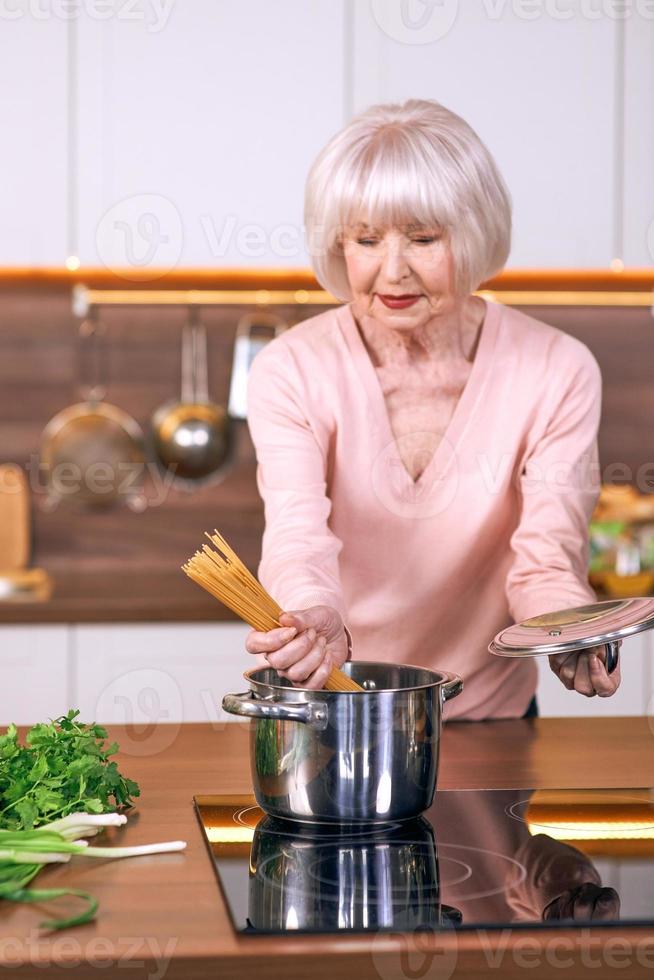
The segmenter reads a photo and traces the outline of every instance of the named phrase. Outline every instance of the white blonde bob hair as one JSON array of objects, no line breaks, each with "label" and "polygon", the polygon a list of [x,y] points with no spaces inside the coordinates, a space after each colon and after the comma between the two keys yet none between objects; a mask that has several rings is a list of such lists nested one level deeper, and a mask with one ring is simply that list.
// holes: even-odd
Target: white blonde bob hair
[{"label": "white blonde bob hair", "polygon": [[329,141],[312,166],[307,181],[305,197],[305,228],[308,248],[317,280],[335,297],[346,302],[352,299],[341,241],[345,228],[363,221],[375,228],[405,227],[411,225],[443,228],[452,254],[456,294],[467,295],[503,268],[509,254],[511,237],[511,199],[493,157],[475,132],[463,119],[435,101],[411,99],[402,104],[375,105],[356,117]]}]

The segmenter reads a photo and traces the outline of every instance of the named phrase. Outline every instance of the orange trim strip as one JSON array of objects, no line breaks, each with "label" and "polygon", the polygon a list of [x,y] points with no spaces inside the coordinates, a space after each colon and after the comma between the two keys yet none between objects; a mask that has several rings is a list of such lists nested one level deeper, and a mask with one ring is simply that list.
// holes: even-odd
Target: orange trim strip
[{"label": "orange trim strip", "polygon": [[[153,269],[143,270],[141,279],[137,269],[111,271],[103,268],[90,267],[72,271],[57,267],[1,267],[0,272],[0,288],[69,289],[78,284],[97,289],[128,289],[135,288],[144,290],[187,289],[239,290],[243,289],[312,290],[321,289],[310,269],[290,269],[195,268],[177,269],[159,274]],[[603,269],[576,270],[572,269],[509,269],[483,284],[480,289],[504,291],[550,290],[559,291],[610,291],[617,292],[646,291],[654,288],[654,268],[632,268],[619,272]]]}]

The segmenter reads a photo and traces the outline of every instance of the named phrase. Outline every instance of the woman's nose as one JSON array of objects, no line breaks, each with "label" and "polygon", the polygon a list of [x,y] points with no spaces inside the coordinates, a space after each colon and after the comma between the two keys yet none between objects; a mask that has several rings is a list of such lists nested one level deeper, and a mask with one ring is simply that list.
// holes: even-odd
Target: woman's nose
[{"label": "woman's nose", "polygon": [[389,282],[399,282],[408,275],[410,271],[408,262],[403,246],[389,246],[385,250],[382,266],[382,270],[385,277]]}]

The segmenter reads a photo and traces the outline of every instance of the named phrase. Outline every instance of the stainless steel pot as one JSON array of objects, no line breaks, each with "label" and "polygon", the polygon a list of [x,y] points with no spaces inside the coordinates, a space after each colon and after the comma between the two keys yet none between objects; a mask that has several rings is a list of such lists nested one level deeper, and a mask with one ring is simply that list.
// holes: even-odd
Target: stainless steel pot
[{"label": "stainless steel pot", "polygon": [[246,693],[225,695],[222,704],[225,711],[253,719],[250,747],[252,777],[257,804],[269,815],[297,821],[342,823],[381,822],[414,818],[431,806],[436,787],[443,703],[462,691],[462,679],[455,674],[402,665],[359,661],[345,664],[343,670],[364,688],[364,692],[312,691],[295,688],[270,667],[245,672],[251,688]]},{"label": "stainless steel pot", "polygon": [[336,832],[334,827],[306,826],[266,817],[256,826],[250,856],[248,920],[255,931],[329,931],[379,929],[406,931],[437,928],[460,921],[460,912],[440,903],[437,852],[432,825],[422,817],[399,824],[390,823],[388,829],[356,830],[352,833]]}]

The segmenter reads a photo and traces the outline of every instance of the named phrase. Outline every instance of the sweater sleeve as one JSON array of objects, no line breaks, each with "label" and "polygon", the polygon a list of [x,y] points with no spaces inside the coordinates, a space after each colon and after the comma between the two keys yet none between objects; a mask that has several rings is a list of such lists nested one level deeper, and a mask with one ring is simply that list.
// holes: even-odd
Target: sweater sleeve
[{"label": "sweater sleeve", "polygon": [[338,556],[343,544],[327,525],[332,506],[326,488],[327,452],[327,433],[312,426],[303,407],[307,402],[304,379],[284,341],[280,339],[268,344],[254,359],[248,377],[248,426],[255,447],[257,463],[257,486],[265,507],[265,527],[258,576],[263,585],[284,610],[290,610],[325,604],[337,609],[345,622],[346,614],[339,575]]},{"label": "sweater sleeve", "polygon": [[598,365],[588,350],[581,345],[576,345],[567,363],[567,380],[559,388],[555,403],[532,446],[528,447],[520,476],[521,513],[519,523],[511,538],[513,560],[507,577],[506,590],[510,613],[516,622],[548,612],[596,601],[596,597],[588,581],[588,563],[589,551],[588,524],[598,497],[600,480],[597,439],[601,405],[601,377]]}]

